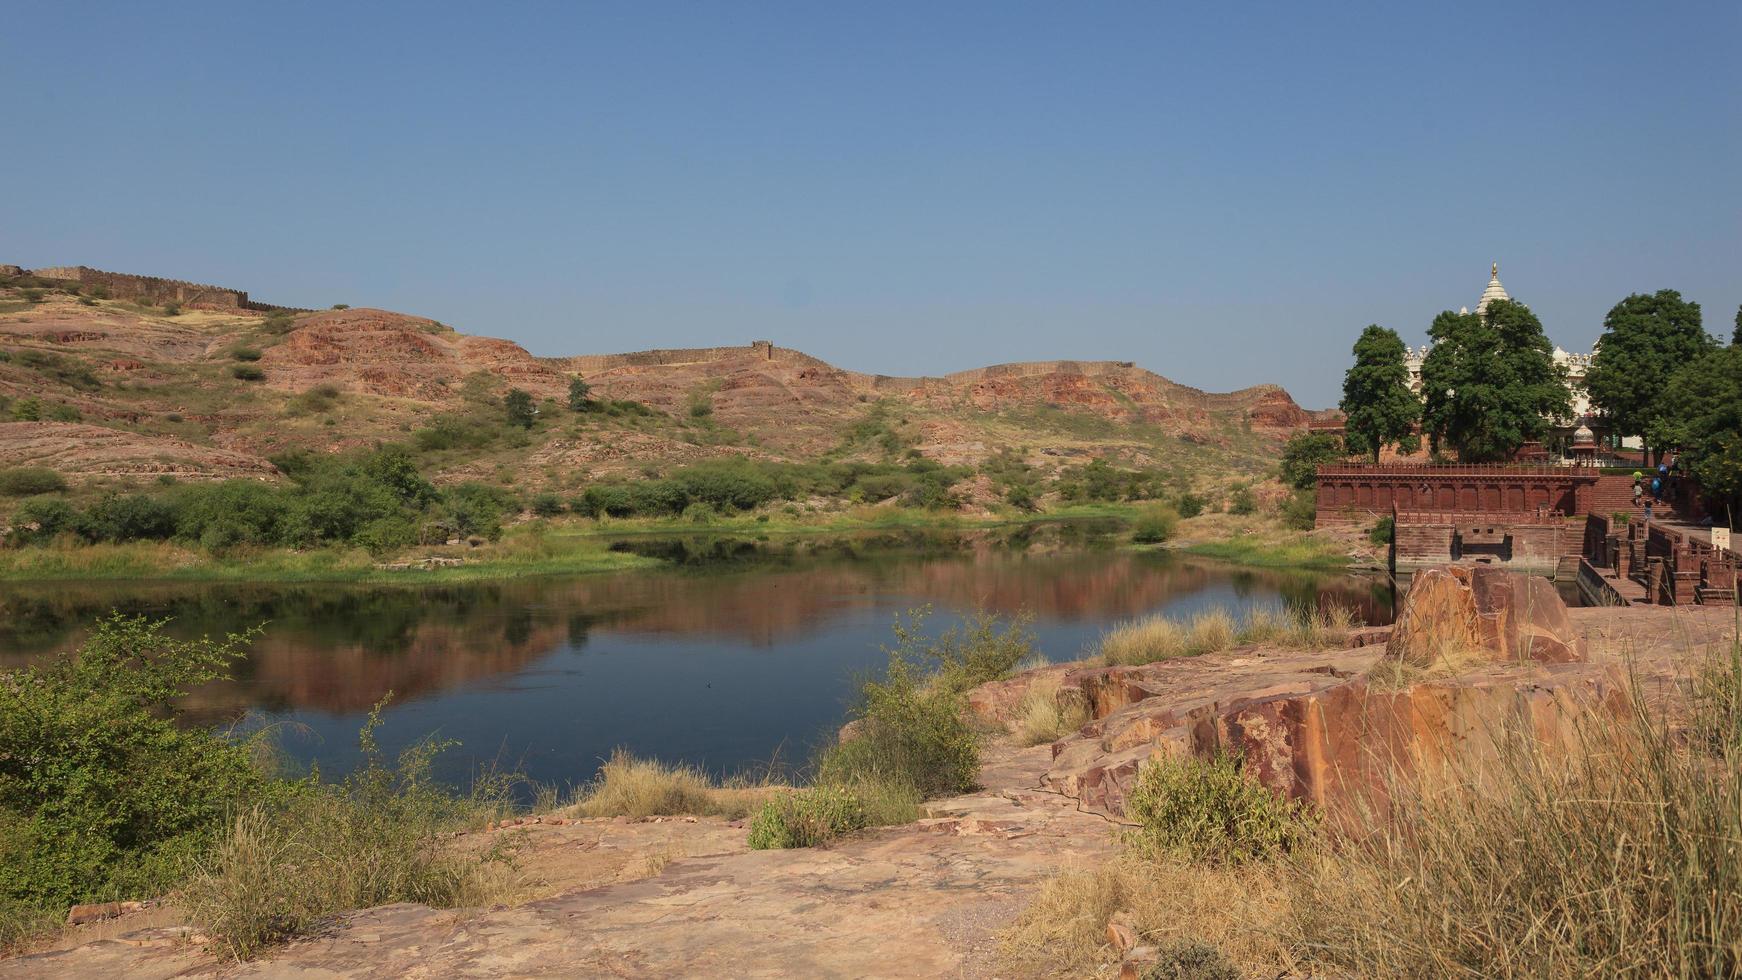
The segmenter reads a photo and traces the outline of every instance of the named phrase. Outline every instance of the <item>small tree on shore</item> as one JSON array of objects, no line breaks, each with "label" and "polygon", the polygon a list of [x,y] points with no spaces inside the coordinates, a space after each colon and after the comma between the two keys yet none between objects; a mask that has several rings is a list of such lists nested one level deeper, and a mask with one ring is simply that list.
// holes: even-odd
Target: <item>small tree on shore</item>
[{"label": "small tree on shore", "polygon": [[1435,344],[1423,362],[1424,426],[1433,449],[1451,448],[1466,462],[1503,461],[1528,441],[1539,439],[1548,431],[1551,419],[1566,417],[1572,412],[1563,369],[1553,361],[1551,346],[1536,315],[1520,302],[1507,300],[1491,302],[1484,314],[1442,312],[1428,331]]},{"label": "small tree on shore", "polygon": [[1699,304],[1683,300],[1676,290],[1660,290],[1652,295],[1632,294],[1615,305],[1606,316],[1602,333],[1585,379],[1592,402],[1609,418],[1618,434],[1647,437],[1661,419],[1670,396],[1670,380],[1675,373],[1717,345],[1703,330]]},{"label": "small tree on shore", "polygon": [[567,400],[568,408],[573,412],[583,412],[587,410],[590,400],[590,386],[581,378],[577,376],[571,379],[568,387]]},{"label": "small tree on shore", "polygon": [[531,395],[522,389],[512,389],[506,395],[503,402],[508,424],[530,430],[536,417],[536,409]]},{"label": "small tree on shore", "polygon": [[1395,331],[1374,324],[1365,328],[1353,347],[1355,364],[1346,372],[1341,407],[1346,416],[1344,441],[1349,452],[1369,455],[1376,463],[1385,445],[1396,445],[1404,454],[1413,453],[1420,444],[1413,428],[1421,417],[1421,402],[1410,388],[1404,345]]}]

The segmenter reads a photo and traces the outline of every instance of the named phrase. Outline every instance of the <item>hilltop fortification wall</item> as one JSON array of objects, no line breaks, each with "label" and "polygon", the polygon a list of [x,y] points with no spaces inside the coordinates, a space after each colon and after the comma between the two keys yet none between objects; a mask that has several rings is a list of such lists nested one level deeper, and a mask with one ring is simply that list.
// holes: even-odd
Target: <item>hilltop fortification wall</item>
[{"label": "hilltop fortification wall", "polygon": [[647,367],[691,364],[735,358],[748,357],[782,363],[821,367],[829,367],[826,362],[795,350],[777,347],[767,340],[757,340],[747,345],[698,348],[658,349],[636,352],[599,355],[581,355],[552,359],[566,370],[584,375],[626,367]]},{"label": "hilltop fortification wall", "polygon": [[72,281],[85,286],[102,286],[115,298],[158,304],[174,303],[186,307],[199,309],[310,312],[304,309],[285,307],[251,301],[245,291],[218,286],[157,277],[111,272],[82,266],[50,267],[31,270],[32,275],[42,278]]}]

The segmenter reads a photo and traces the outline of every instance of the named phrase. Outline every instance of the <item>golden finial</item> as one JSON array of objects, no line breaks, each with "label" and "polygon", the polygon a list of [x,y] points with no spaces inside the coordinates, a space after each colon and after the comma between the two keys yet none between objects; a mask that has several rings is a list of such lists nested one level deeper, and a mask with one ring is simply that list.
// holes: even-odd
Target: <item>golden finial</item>
[{"label": "golden finial", "polygon": [[1497,278],[1498,274],[1498,262],[1493,262],[1491,268],[1491,278]]}]

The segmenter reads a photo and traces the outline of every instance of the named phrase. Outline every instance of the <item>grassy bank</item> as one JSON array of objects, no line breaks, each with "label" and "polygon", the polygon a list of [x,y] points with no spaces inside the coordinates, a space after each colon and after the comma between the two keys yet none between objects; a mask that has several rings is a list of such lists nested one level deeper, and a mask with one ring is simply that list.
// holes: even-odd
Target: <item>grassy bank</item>
[{"label": "grassy bank", "polygon": [[440,549],[425,553],[460,558],[464,563],[457,566],[390,570],[364,549],[339,547],[298,550],[275,548],[237,549],[218,554],[175,542],[132,542],[117,544],[61,544],[0,550],[0,581],[125,580],[292,583],[309,582],[392,585],[454,583],[539,575],[567,575],[617,571],[658,566],[659,560],[608,550],[601,541],[562,540],[550,535],[524,531],[507,535],[500,543],[465,549]]},{"label": "grassy bank", "polygon": [[1183,522],[1177,540],[1169,546],[1181,553],[1251,566],[1338,569],[1353,563],[1347,545],[1331,538],[1288,528],[1279,521],[1266,516],[1240,517],[1224,514],[1211,514]]}]

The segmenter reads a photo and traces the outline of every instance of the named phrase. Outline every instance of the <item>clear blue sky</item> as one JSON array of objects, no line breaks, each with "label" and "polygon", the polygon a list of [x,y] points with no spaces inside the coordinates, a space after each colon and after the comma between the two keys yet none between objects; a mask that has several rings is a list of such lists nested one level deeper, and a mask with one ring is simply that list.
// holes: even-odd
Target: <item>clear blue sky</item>
[{"label": "clear blue sky", "polygon": [[1727,336],[1742,293],[1742,3],[1379,4],[813,3],[585,4],[55,3],[18,11],[0,35],[0,86],[9,120],[0,139],[0,263],[87,265],[234,285],[272,303],[372,305],[419,313],[553,355],[772,339],[854,369],[910,375],[1039,358],[1126,359],[1214,391],[1273,380],[1313,407],[1334,404],[1355,334],[1375,320],[1418,342],[1434,312],[1475,302],[1495,258],[1513,295],[1534,306],[1559,344],[1588,347],[1607,308],[1628,292],[1673,287],[1705,305],[1708,329]]}]

